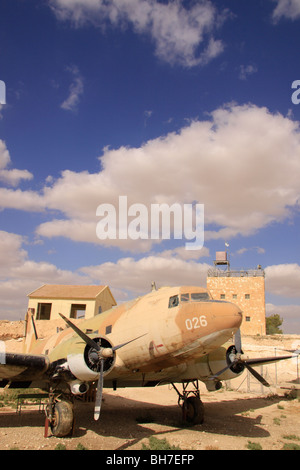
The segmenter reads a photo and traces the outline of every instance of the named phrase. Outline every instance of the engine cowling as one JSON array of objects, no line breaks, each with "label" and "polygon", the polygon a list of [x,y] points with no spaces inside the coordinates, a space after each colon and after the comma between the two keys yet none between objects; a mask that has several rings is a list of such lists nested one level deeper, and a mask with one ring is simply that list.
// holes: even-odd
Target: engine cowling
[{"label": "engine cowling", "polygon": [[[188,365],[181,378],[183,380],[187,380],[192,377],[197,378],[205,383],[208,391],[212,391],[219,390],[222,386],[221,381],[233,379],[243,372],[245,367],[243,363],[239,362],[237,364],[236,360],[238,356],[236,348],[231,342],[222,347],[197,360],[193,363]],[[218,373],[224,369],[227,369],[221,374]],[[213,376],[219,374],[215,377]]]},{"label": "engine cowling", "polygon": [[212,375],[216,374],[227,366],[231,366],[224,372],[217,377],[219,381],[225,380],[229,380],[235,378],[244,371],[245,366],[241,363],[234,363],[237,353],[235,346],[233,344],[227,348],[222,348],[208,355],[208,366]]},{"label": "engine cowling", "polygon": [[[89,345],[82,343],[82,351],[71,351],[67,356],[68,365],[70,370],[75,377],[82,381],[91,381],[95,380],[99,377],[100,369],[100,363],[99,359],[98,352]],[[103,374],[104,376],[111,370],[114,365],[116,353],[112,350],[112,344],[105,338],[101,337],[97,337],[92,339],[102,347],[105,351],[111,349],[111,353],[104,360],[104,370]]]},{"label": "engine cowling", "polygon": [[[88,382],[95,381],[98,379],[100,371],[100,364],[98,351],[77,337],[73,337],[57,346],[50,355],[51,368],[52,370],[51,377],[54,378],[64,375],[67,381],[76,379],[82,382]],[[106,338],[97,336],[93,336],[93,341],[100,345],[100,347],[104,354],[101,356],[104,360],[103,365],[103,375],[106,375],[114,366],[116,358],[116,353],[113,351],[111,342]]]}]

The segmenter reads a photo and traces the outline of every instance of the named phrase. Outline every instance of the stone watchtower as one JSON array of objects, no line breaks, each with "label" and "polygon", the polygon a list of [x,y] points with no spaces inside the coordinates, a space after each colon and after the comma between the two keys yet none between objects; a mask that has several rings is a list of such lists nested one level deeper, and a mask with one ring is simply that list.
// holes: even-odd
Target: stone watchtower
[{"label": "stone watchtower", "polygon": [[227,252],[217,252],[213,268],[209,269],[207,277],[207,289],[211,292],[212,296],[215,300],[222,300],[229,301],[238,305],[243,312],[243,321],[241,327],[242,334],[255,335],[266,335],[266,329],[265,291],[265,272],[259,265],[257,269],[241,270],[231,270]]}]

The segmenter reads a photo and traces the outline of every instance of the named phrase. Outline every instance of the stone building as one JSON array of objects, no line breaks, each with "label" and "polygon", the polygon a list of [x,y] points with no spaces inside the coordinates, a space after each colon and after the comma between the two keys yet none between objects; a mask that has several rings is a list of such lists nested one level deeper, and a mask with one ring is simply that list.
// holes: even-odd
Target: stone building
[{"label": "stone building", "polygon": [[[241,333],[251,335],[266,335],[266,329],[265,289],[265,275],[264,271],[260,266],[256,269],[248,270],[231,270],[230,265],[225,256],[217,253],[215,266],[208,271],[207,280],[207,287],[215,300],[221,300],[229,301],[238,305],[243,312],[243,321],[241,327]],[[227,266],[226,270],[218,268],[221,264]],[[223,258],[222,262],[218,263],[218,257]]]}]

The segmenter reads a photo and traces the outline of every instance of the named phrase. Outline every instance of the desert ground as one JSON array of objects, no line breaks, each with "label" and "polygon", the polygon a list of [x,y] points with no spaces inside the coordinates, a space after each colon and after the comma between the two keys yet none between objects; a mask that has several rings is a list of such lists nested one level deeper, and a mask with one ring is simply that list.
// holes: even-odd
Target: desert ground
[{"label": "desert ground", "polygon": [[[270,388],[263,387],[252,377],[248,377],[246,372],[237,378],[223,383],[224,388],[216,392],[208,392],[205,386],[201,384],[201,398],[205,407],[205,422],[201,425],[187,426],[182,423],[181,411],[177,404],[177,395],[171,386],[166,385],[144,389],[132,388],[112,390],[104,389],[101,417],[97,423],[93,419],[93,403],[75,400],[75,427],[73,436],[66,438],[56,438],[49,433],[48,437],[44,438],[44,413],[39,411],[37,406],[24,406],[20,415],[13,407],[6,405],[0,408],[0,450],[16,449],[25,450],[51,450],[62,446],[69,451],[81,447],[92,450],[140,450],[143,444],[149,447],[149,438],[153,436],[160,440],[166,439],[169,444],[184,450],[243,450],[260,448],[264,450],[281,450],[287,445],[293,448],[300,448],[300,401],[295,388],[299,380],[299,366],[297,358],[287,360],[257,369],[271,384]],[[246,356],[252,357],[284,355],[290,350],[300,349],[300,336],[292,335],[278,335],[265,337],[243,337],[243,349]],[[12,322],[0,321],[0,340],[5,341],[7,351],[20,352],[23,332],[23,322]],[[38,322],[37,329],[40,336],[48,336],[56,331],[57,322]]]}]

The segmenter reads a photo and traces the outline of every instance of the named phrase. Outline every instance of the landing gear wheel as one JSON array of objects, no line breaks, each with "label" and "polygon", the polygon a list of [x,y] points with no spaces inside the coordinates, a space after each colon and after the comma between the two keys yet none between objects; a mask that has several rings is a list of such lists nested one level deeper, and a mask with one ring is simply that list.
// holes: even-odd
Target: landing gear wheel
[{"label": "landing gear wheel", "polygon": [[73,410],[73,406],[71,402],[65,401],[55,402],[54,409],[53,418],[50,424],[52,434],[56,437],[65,437],[71,434],[73,430],[74,418]]},{"label": "landing gear wheel", "polygon": [[189,423],[196,425],[194,424],[202,424],[204,420],[204,406],[202,402],[198,397],[194,396],[191,396],[186,399],[184,405],[183,403],[184,410],[184,414],[185,420]]},{"label": "landing gear wheel", "polygon": [[[193,425],[198,424],[202,424],[204,420],[204,406],[200,398],[200,393],[199,384],[198,380],[189,380],[187,381],[182,381],[182,385],[183,391],[181,392],[179,391],[174,383],[170,383],[178,394],[178,404],[182,410],[182,418],[183,422],[189,423]],[[193,385],[193,390],[188,390],[189,385]]]}]

